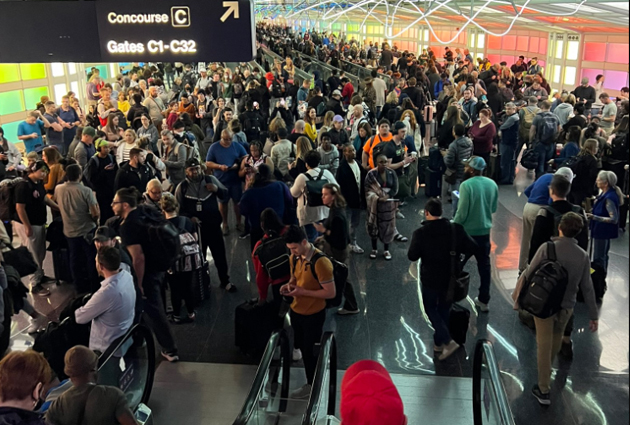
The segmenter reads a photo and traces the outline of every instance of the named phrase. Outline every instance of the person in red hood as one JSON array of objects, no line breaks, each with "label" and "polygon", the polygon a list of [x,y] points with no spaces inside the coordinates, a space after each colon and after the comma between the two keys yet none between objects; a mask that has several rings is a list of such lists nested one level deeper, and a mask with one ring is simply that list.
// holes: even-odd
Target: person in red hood
[{"label": "person in red hood", "polygon": [[268,90],[272,84],[274,80],[274,76],[272,72],[267,72],[265,75],[266,83]]},{"label": "person in red hood", "polygon": [[388,372],[381,364],[371,360],[362,360],[352,365],[346,372],[342,380],[340,409],[341,425],[407,425],[407,418],[404,413],[404,407],[401,397]]}]

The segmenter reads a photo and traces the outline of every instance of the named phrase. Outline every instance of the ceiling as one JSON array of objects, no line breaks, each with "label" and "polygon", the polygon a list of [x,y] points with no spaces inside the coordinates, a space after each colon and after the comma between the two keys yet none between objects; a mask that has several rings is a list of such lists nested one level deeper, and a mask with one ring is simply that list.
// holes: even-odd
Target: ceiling
[{"label": "ceiling", "polygon": [[[330,22],[379,22],[388,28],[392,26],[427,25],[435,26],[456,24],[461,27],[480,27],[500,35],[513,28],[530,29],[549,31],[550,29],[586,32],[628,33],[629,21],[629,0],[518,0],[514,1],[502,0],[323,0],[255,0],[257,12],[262,16],[279,17],[290,19],[306,19]],[[392,36],[396,37],[396,32],[394,28]]]}]

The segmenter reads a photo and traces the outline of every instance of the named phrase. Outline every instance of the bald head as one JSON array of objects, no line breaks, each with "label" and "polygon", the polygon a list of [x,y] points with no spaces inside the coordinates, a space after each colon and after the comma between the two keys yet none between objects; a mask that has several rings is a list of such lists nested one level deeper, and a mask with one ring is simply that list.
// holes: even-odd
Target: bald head
[{"label": "bald head", "polygon": [[305,130],[305,121],[303,120],[299,120],[295,122],[294,128],[296,133],[302,134]]},{"label": "bald head", "polygon": [[354,105],[353,110],[354,116],[357,118],[363,116],[364,109],[361,103],[356,105]]}]

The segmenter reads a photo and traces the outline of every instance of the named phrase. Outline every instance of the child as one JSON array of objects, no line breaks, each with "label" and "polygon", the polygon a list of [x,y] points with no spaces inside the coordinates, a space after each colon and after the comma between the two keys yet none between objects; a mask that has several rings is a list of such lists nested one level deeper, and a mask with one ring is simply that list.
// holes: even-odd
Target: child
[{"label": "child", "polygon": [[178,110],[179,108],[177,101],[171,101],[169,104],[169,113],[167,119],[167,126],[169,130],[173,130],[173,125],[177,120],[179,116]]},{"label": "child", "polygon": [[128,96],[121,92],[118,95],[118,109],[126,115],[130,108],[130,104],[128,100]]}]

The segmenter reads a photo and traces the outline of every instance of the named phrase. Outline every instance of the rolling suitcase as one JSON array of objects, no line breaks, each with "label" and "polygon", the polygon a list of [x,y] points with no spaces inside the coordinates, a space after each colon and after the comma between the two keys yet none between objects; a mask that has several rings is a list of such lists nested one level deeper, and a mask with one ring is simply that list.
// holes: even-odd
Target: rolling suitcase
[{"label": "rolling suitcase", "polygon": [[488,171],[488,176],[496,182],[498,183],[501,179],[501,171],[500,167],[501,155],[499,152],[495,153],[490,153]]},{"label": "rolling suitcase", "polygon": [[434,171],[426,167],[425,174],[425,195],[430,198],[433,197],[437,197],[441,195],[441,191],[442,173]]},{"label": "rolling suitcase", "polygon": [[448,328],[452,339],[460,345],[465,344],[470,320],[470,311],[466,308],[458,304],[453,304],[450,312]]},{"label": "rolling suitcase", "polygon": [[267,343],[273,331],[282,327],[283,321],[279,314],[276,306],[272,303],[267,303],[259,306],[256,301],[249,301],[237,306],[235,313],[235,345],[240,348],[242,352],[255,358],[260,357],[263,353]]},{"label": "rolling suitcase", "polygon": [[52,256],[54,273],[56,282],[58,285],[62,282],[67,282],[72,283],[73,281],[70,267],[69,254],[69,250],[66,248],[62,248],[60,249],[56,249],[52,251]]}]

